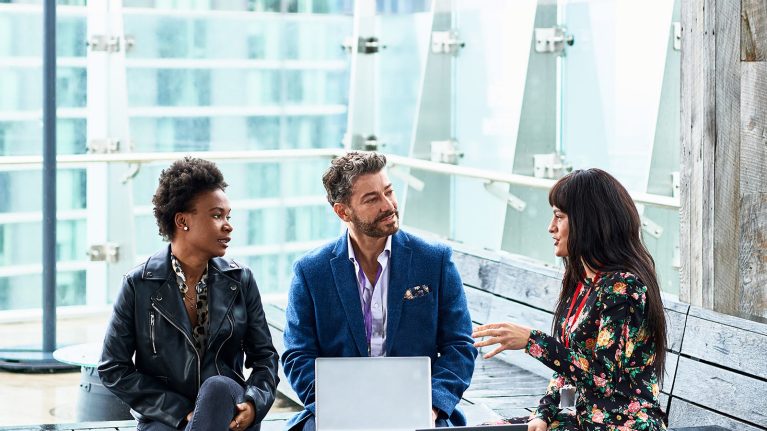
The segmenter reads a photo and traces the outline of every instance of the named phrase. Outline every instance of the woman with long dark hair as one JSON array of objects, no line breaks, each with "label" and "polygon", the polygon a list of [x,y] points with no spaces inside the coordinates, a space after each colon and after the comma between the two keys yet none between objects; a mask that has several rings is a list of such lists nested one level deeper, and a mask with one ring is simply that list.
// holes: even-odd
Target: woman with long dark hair
[{"label": "woman with long dark hair", "polygon": [[[549,202],[553,209],[553,217],[548,230],[554,241],[555,255],[563,258],[565,272],[553,322],[552,335],[511,323],[493,323],[477,327],[472,335],[476,338],[488,337],[474,344],[479,347],[499,344],[485,359],[509,349],[522,349],[556,372],[528,425],[529,431],[605,429],[632,430],[665,430],[664,415],[660,407],[658,397],[665,364],[666,342],[665,317],[653,260],[640,238],[641,221],[634,203],[626,189],[611,175],[599,169],[576,170],[560,179],[549,192]],[[574,415],[560,409],[574,404]]]}]

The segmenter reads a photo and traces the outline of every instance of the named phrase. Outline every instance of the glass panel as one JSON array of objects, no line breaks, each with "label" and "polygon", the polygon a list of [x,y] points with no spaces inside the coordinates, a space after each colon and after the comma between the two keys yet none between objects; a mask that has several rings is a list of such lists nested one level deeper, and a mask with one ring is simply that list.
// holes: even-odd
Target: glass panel
[{"label": "glass panel", "polygon": [[430,4],[428,9],[393,8],[383,15],[375,15],[375,11],[359,7],[355,19],[359,21],[356,25],[354,39],[378,38],[379,44],[383,46],[380,54],[352,53],[352,72],[356,79],[352,84],[354,98],[350,102],[350,109],[353,113],[350,119],[349,134],[352,148],[364,148],[366,140],[375,137],[382,146],[382,151],[402,155],[410,154],[418,110],[418,103],[422,87],[433,16]]},{"label": "glass panel", "polygon": [[[7,310],[39,308],[42,301],[42,289],[29,287],[37,287],[42,285],[42,277],[38,271],[37,273],[18,276],[0,276],[0,311]],[[57,276],[56,298],[58,306],[83,305],[85,300],[85,271],[76,271],[72,272],[58,271]],[[30,338],[26,347],[35,347],[40,345],[42,339],[41,334],[37,333]],[[0,346],[17,348],[20,346]]]}]

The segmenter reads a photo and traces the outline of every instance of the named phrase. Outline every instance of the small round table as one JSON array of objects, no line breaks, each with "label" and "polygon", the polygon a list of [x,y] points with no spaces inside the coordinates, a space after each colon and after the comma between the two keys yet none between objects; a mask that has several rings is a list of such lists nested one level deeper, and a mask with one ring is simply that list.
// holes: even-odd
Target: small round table
[{"label": "small round table", "polygon": [[76,417],[78,421],[98,421],[132,419],[129,406],[123,402],[101,384],[97,369],[102,347],[102,343],[89,343],[69,346],[55,350],[52,357],[61,362],[81,366],[80,392],[78,397]]}]

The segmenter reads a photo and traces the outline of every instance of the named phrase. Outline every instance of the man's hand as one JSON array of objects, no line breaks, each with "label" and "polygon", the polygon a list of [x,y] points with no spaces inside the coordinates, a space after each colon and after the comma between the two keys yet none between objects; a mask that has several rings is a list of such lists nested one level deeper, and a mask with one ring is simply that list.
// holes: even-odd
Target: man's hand
[{"label": "man's hand", "polygon": [[253,422],[255,418],[255,408],[251,401],[247,401],[236,405],[237,410],[238,412],[230,423],[229,428],[236,431],[241,431],[247,429]]},{"label": "man's hand", "polygon": [[436,408],[432,408],[432,424],[433,428],[436,424],[436,421],[438,417],[438,412]]},{"label": "man's hand", "polygon": [[188,413],[186,417],[186,420],[188,423],[192,421],[194,411],[192,411]]},{"label": "man's hand", "polygon": [[539,418],[535,418],[528,422],[528,431],[547,431],[547,427],[548,429],[547,423],[543,420]]}]

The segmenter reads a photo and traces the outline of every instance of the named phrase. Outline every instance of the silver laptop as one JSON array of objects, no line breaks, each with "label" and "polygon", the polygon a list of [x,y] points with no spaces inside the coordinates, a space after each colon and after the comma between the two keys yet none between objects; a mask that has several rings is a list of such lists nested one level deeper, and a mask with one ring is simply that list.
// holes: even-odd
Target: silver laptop
[{"label": "silver laptop", "polygon": [[315,386],[316,430],[321,431],[359,430],[406,431],[431,427],[431,364],[429,357],[364,357],[362,358],[318,358],[315,362]]}]

